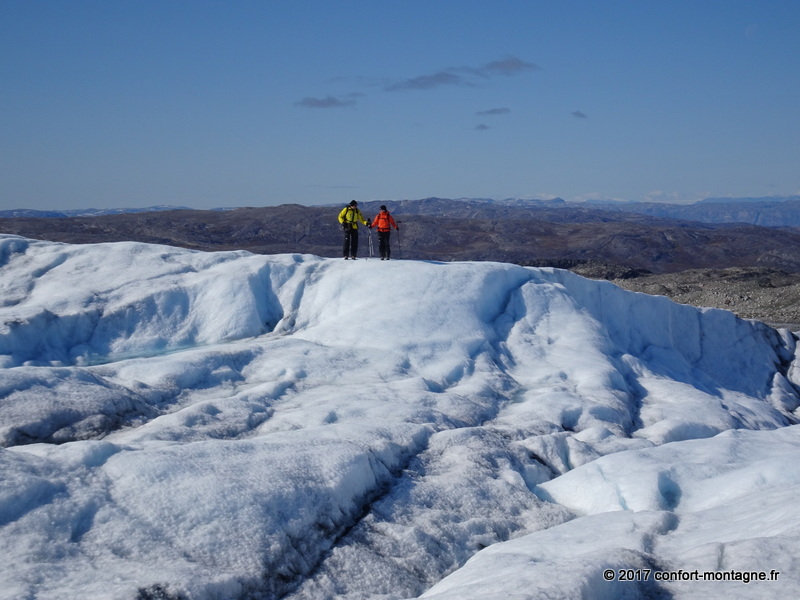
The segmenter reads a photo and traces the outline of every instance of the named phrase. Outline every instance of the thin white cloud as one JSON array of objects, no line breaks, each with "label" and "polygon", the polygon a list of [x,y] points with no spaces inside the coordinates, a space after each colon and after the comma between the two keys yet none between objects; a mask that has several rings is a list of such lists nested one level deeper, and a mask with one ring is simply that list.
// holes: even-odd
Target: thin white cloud
[{"label": "thin white cloud", "polygon": [[703,195],[688,195],[684,193],[675,191],[653,190],[652,191],[645,193],[642,198],[643,202],[677,204],[685,204],[695,202],[707,196]]},{"label": "thin white cloud", "polygon": [[309,185],[306,187],[323,189],[340,190],[351,190],[360,189],[360,186],[353,185],[339,184],[340,185],[332,184],[327,185],[315,184],[307,184]]}]

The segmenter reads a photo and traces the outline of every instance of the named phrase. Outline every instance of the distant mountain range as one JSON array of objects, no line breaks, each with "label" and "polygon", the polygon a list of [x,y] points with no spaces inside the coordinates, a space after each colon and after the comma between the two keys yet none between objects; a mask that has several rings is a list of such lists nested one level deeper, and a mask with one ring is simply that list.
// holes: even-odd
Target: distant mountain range
[{"label": "distant mountain range", "polygon": [[[619,277],[642,272],[667,273],[696,268],[767,267],[800,273],[800,231],[789,227],[769,227],[740,223],[714,223],[648,214],[640,204],[639,211],[603,206],[569,203],[558,199],[545,201],[426,198],[421,200],[377,201],[359,204],[365,216],[374,217],[384,203],[400,223],[400,233],[393,236],[394,258],[434,260],[491,260],[531,265],[570,268],[583,264],[597,264],[597,272],[589,276]],[[0,219],[0,231],[32,238],[73,243],[111,242],[128,240],[171,245],[207,251],[243,249],[258,253],[304,253],[333,257],[341,256],[341,231],[336,216],[343,205],[327,206],[286,205],[218,211],[179,209],[60,218],[14,217]],[[763,202],[757,205],[764,213],[779,206],[800,211],[800,198],[777,203]],[[369,255],[369,239],[362,229],[360,257]]]},{"label": "distant mountain range", "polygon": [[703,204],[736,203],[747,203],[770,202],[780,202],[800,199],[800,196],[770,196],[766,197],[742,197],[738,198],[728,197],[712,197],[701,200],[696,204]]},{"label": "distant mountain range", "polygon": [[[455,214],[462,216],[479,213],[484,216],[494,215],[497,219],[514,215],[515,208],[536,212],[536,217],[555,222],[607,221],[621,219],[619,215],[612,217],[601,213],[630,213],[647,216],[712,223],[744,223],[769,227],[800,227],[800,196],[780,196],[774,197],[731,198],[708,198],[690,205],[646,202],[592,201],[580,203],[568,202],[561,198],[547,199],[523,199],[511,198],[499,200],[480,198],[451,199],[433,198],[418,200],[381,201],[396,207],[412,207],[421,214],[436,214],[443,216]],[[160,205],[142,208],[87,209],[58,211],[44,211],[28,209],[20,209],[0,211],[0,218],[48,218],[91,217],[121,214],[132,214],[194,209],[183,206]],[[217,211],[237,210],[232,208],[210,209]],[[447,204],[442,208],[442,201]]]},{"label": "distant mountain range", "polygon": [[784,197],[744,198],[735,199],[721,198],[709,198],[694,204],[686,205],[651,203],[609,203],[595,206],[611,211],[633,212],[650,216],[697,221],[707,223],[745,223],[769,227],[800,227],[800,196]]},{"label": "distant mountain range", "polygon": [[191,210],[187,207],[162,205],[142,208],[83,209],[60,211],[47,211],[28,209],[16,209],[0,211],[0,218],[51,218],[103,216],[107,215],[178,210]]}]

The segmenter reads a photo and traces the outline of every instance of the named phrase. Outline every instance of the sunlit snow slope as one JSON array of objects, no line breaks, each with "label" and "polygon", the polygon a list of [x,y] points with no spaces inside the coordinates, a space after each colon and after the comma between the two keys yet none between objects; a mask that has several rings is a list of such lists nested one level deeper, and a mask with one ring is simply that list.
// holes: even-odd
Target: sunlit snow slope
[{"label": "sunlit snow slope", "polygon": [[[716,309],[696,309],[584,279],[565,271],[498,264],[324,259],[308,255],[255,256],[244,252],[203,253],[136,243],[71,246],[0,235],[0,598],[204,599],[573,598],[715,598],[792,597],[800,593],[800,461],[795,337]],[[767,581],[660,580],[677,572],[764,572]]]}]

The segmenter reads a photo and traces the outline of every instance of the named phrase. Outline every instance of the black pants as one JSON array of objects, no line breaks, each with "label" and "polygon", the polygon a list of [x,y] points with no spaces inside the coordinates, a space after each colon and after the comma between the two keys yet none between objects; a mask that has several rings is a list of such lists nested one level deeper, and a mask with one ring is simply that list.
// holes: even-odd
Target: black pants
[{"label": "black pants", "polygon": [[344,230],[343,256],[346,258],[351,257],[356,258],[358,247],[358,230],[354,228],[349,228]]},{"label": "black pants", "polygon": [[383,260],[383,258],[389,259],[391,252],[390,239],[391,231],[379,231],[378,234],[379,250],[380,256]]}]

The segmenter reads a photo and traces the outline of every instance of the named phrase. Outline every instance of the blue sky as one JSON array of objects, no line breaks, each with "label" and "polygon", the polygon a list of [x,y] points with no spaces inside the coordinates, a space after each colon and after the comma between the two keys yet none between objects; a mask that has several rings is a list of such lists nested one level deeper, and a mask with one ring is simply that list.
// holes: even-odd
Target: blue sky
[{"label": "blue sky", "polygon": [[0,0],[0,208],[64,209],[172,204],[202,208],[430,197],[561,197],[571,201],[595,198],[688,202],[711,196],[766,196],[800,194],[800,0],[607,0],[594,2],[566,0],[241,1],[173,0]]}]

